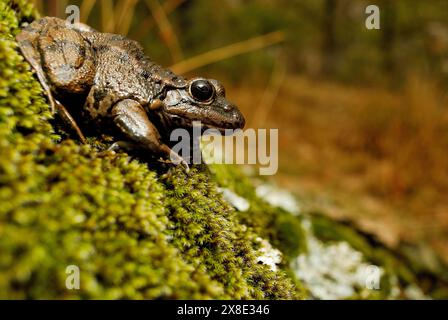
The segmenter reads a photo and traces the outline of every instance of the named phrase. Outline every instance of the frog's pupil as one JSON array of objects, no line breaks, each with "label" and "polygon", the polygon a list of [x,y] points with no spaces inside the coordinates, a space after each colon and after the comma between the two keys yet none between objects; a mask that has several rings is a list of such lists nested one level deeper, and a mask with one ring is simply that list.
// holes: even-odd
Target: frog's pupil
[{"label": "frog's pupil", "polygon": [[204,80],[197,80],[192,83],[191,88],[191,93],[194,98],[200,101],[206,101],[210,99],[213,95],[214,91],[212,86],[208,81]]}]

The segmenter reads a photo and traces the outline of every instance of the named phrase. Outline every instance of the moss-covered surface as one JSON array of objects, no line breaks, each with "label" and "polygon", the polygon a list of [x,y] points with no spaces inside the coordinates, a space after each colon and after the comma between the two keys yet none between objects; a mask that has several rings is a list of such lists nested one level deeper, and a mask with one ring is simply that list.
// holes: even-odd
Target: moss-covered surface
[{"label": "moss-covered surface", "polygon": [[[258,198],[253,182],[239,168],[231,166],[194,166],[188,175],[182,168],[175,168],[153,160],[149,161],[122,153],[104,152],[104,138],[89,137],[89,145],[82,145],[70,139],[57,119],[53,119],[40,85],[19,52],[14,38],[23,22],[31,21],[37,16],[26,0],[0,0],[0,264],[0,298],[63,298],[200,299],[294,299],[310,297],[310,287],[300,281],[294,263],[301,257],[311,256],[328,263],[327,257],[313,256],[317,249],[306,246],[315,238],[323,245],[334,243],[349,244],[355,255],[360,251],[363,263],[378,265],[384,271],[380,290],[367,290],[359,286],[351,298],[410,298],[405,289],[413,284],[432,297],[446,297],[448,280],[424,268],[416,268],[407,257],[371,241],[352,227],[337,223],[319,215],[303,212],[299,217]],[[261,244],[260,237],[282,252],[282,260],[277,271],[259,262]],[[228,188],[250,204],[248,211],[237,211],[225,201],[218,188]],[[80,268],[80,290],[66,289],[66,267],[74,264]],[[312,235],[303,227],[308,220],[312,222]],[[339,279],[332,279],[337,286]]]},{"label": "moss-covered surface", "polygon": [[338,222],[333,221],[320,212],[309,212],[312,219],[312,227],[315,236],[325,243],[333,243],[343,241],[348,243],[353,248],[362,253],[364,260],[374,265],[380,266],[384,271],[381,281],[380,290],[371,292],[370,298],[384,298],[391,297],[391,293],[395,287],[396,292],[393,298],[412,298],[407,295],[406,289],[413,287],[419,288],[428,298],[441,299],[448,299],[448,268],[438,256],[430,249],[413,244],[402,244],[393,249],[386,246],[379,242],[373,235],[364,233],[358,230],[349,222]]},{"label": "moss-covered surface", "polygon": [[[210,172],[205,167],[195,167],[188,175],[180,168],[169,168],[157,163],[147,163],[131,158],[125,153],[102,153],[94,146],[102,144],[92,138],[90,145],[81,145],[71,139],[62,139],[51,126],[51,117],[46,100],[28,65],[19,53],[14,37],[18,33],[21,21],[32,21],[35,14],[26,1],[12,1],[0,0],[0,294],[0,298],[240,298],[294,299],[302,297],[296,280],[291,279],[284,271],[271,271],[268,266],[257,263],[258,233],[260,225],[240,216],[222,198]],[[68,290],[65,285],[68,265],[78,265],[81,273],[79,290]],[[257,209],[253,216],[262,216],[262,212]]]}]

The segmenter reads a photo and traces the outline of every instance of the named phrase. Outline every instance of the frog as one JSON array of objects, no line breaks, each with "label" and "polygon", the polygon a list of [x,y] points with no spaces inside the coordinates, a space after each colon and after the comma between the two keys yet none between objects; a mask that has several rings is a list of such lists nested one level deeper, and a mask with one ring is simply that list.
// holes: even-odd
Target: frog
[{"label": "frog", "polygon": [[[196,123],[200,122],[203,129],[213,129],[223,133],[231,129],[243,129],[245,124],[245,119],[238,107],[227,99],[224,86],[218,80],[201,77],[185,78],[154,62],[146,55],[142,46],[137,42],[122,35],[101,32],[83,23],[75,23],[54,17],[43,17],[23,27],[21,31],[16,37],[21,53],[31,66],[47,97],[52,114],[58,114],[65,124],[75,131],[82,143],[88,143],[79,124],[80,120],[85,127],[95,128],[95,132],[111,134],[116,140],[109,149],[136,149],[169,158],[174,165],[182,164],[188,169],[188,162],[171,149],[167,141],[170,132],[177,128],[192,129]],[[65,105],[72,105],[70,110]]]}]

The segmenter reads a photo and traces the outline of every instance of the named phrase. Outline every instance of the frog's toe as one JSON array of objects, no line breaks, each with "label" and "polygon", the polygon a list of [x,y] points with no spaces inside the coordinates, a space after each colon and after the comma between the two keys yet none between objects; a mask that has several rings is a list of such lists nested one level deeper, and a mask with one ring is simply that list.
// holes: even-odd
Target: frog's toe
[{"label": "frog's toe", "polygon": [[191,172],[190,171],[190,168],[187,162],[183,160],[181,164],[184,166],[186,174],[187,173]]},{"label": "frog's toe", "polygon": [[188,162],[183,158],[173,151],[171,151],[170,158],[171,162],[177,166],[178,165],[182,165],[185,169],[187,173],[191,170],[190,169]]}]

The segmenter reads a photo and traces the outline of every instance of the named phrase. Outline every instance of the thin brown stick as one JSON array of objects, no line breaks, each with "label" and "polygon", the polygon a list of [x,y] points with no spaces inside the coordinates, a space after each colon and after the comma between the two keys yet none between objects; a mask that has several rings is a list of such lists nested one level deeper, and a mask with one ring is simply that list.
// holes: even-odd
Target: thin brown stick
[{"label": "thin brown stick", "polygon": [[282,42],[285,38],[284,31],[276,31],[270,33],[226,46],[206,52],[180,62],[171,66],[170,69],[176,73],[180,74],[184,74],[188,72],[210,64],[230,58],[239,55],[260,49],[269,46]]},{"label": "thin brown stick", "polygon": [[259,104],[258,112],[254,120],[255,127],[264,128],[266,124],[266,120],[275,103],[277,97],[285,78],[286,70],[284,62],[279,58],[277,58],[273,69],[271,75],[269,82],[262,96],[261,100]]},{"label": "thin brown stick", "polygon": [[145,18],[138,29],[130,35],[131,38],[136,40],[140,40],[145,37],[152,28],[153,28],[154,24],[154,20],[152,16]]},{"label": "thin brown stick", "polygon": [[61,12],[60,7],[61,9],[61,2],[57,0],[48,0],[47,3],[47,12],[49,16],[58,17]]},{"label": "thin brown stick", "polygon": [[177,37],[174,31],[174,29],[168,18],[164,9],[160,4],[158,0],[145,0],[146,3],[159,29],[161,37],[167,46],[174,62],[177,62],[183,59],[182,51]]},{"label": "thin brown stick", "polygon": [[43,1],[41,0],[34,0],[34,3],[35,7],[39,14],[42,14],[43,12]]},{"label": "thin brown stick", "polygon": [[[131,35],[131,38],[138,40],[139,40],[143,39],[154,26],[155,25],[154,20],[152,16],[148,16],[150,17],[145,18],[138,29],[135,33]],[[179,7],[182,3],[186,1],[187,0],[167,0],[163,5],[164,10],[166,15],[168,16],[169,15]]]},{"label": "thin brown stick", "polygon": [[126,5],[128,1],[129,0],[118,0],[115,6],[114,10],[115,24],[115,28],[113,29],[117,30],[118,29],[120,25],[124,15],[126,14],[125,11]]},{"label": "thin brown stick", "polygon": [[59,16],[64,18],[66,17],[66,13],[65,11],[68,5],[68,0],[60,0],[59,2],[60,10],[59,14],[62,16]]},{"label": "thin brown stick", "polygon": [[167,15],[171,14],[174,10],[178,8],[182,3],[186,1],[187,0],[168,0],[163,4],[163,8],[166,14]]},{"label": "thin brown stick", "polygon": [[115,19],[114,24],[114,32],[117,32],[120,28],[125,15],[127,14],[127,8],[126,8],[129,2],[129,0],[119,0],[115,6],[114,12],[115,11],[114,15]]},{"label": "thin brown stick", "polygon": [[113,2],[109,0],[102,0],[101,2],[100,0],[101,10],[101,20],[103,32],[113,32],[114,27],[115,19],[114,15]]},{"label": "thin brown stick", "polygon": [[96,2],[96,0],[84,0],[81,5],[80,11],[81,15],[81,21],[87,23],[88,23],[88,19]]},{"label": "thin brown stick", "polygon": [[135,12],[135,8],[137,4],[137,0],[125,0],[123,10],[119,20],[119,22],[117,26],[115,31],[120,34],[125,35],[127,35]]}]

